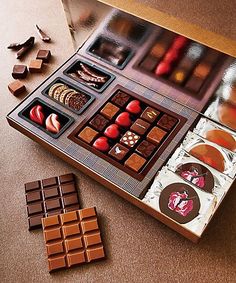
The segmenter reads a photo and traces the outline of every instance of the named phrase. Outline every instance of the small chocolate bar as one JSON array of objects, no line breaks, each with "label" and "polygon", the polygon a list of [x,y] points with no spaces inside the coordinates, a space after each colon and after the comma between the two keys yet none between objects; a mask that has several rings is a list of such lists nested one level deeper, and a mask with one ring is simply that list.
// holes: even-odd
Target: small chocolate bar
[{"label": "small chocolate bar", "polygon": [[68,268],[85,263],[89,263],[93,261],[105,258],[105,253],[97,218],[96,207],[91,207],[48,217],[42,219],[43,232],[47,255],[49,272],[64,268]]},{"label": "small chocolate bar", "polygon": [[15,79],[22,79],[26,78],[26,77],[28,73],[28,71],[27,66],[23,65],[14,65],[12,73],[12,77]]},{"label": "small chocolate bar", "polygon": [[16,81],[11,82],[8,86],[9,91],[15,96],[17,96],[25,92],[26,88],[24,84],[20,81],[18,80],[14,80]]},{"label": "small chocolate bar", "polygon": [[37,54],[36,59],[39,59],[43,61],[43,63],[48,63],[50,61],[51,55],[51,51],[49,50],[39,50]]},{"label": "small chocolate bar", "polygon": [[97,112],[91,115],[86,122],[80,125],[70,134],[68,138],[115,165],[130,175],[140,179],[143,178],[143,172],[147,173],[151,166],[151,162],[154,157],[158,157],[159,147],[168,145],[170,136],[173,131],[178,125],[181,117],[167,110],[162,107],[159,109],[158,105],[154,106],[151,102],[143,101],[141,97],[129,93],[122,89],[117,89],[114,94],[107,99]]},{"label": "small chocolate bar", "polygon": [[42,93],[47,96],[48,96],[54,100],[58,103],[65,106],[76,113],[76,114],[80,114],[94,101],[95,97],[93,95],[83,91],[73,86],[71,86],[67,83],[61,80],[56,80]]},{"label": "small chocolate bar", "polygon": [[47,217],[51,215],[63,213],[79,209],[79,203],[74,174],[66,174],[55,177],[44,179],[40,181],[36,181],[25,184],[25,190],[27,209],[29,230],[41,228],[41,218]]}]

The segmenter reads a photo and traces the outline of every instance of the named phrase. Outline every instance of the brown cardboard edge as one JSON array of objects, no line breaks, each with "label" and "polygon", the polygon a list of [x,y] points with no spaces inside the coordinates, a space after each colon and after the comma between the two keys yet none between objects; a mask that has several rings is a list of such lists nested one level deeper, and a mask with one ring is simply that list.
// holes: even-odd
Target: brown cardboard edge
[{"label": "brown cardboard edge", "polygon": [[185,36],[191,39],[199,42],[205,45],[227,54],[231,56],[236,57],[236,41],[227,37],[221,35],[208,30],[201,27],[182,20],[178,18],[171,16],[165,13],[146,5],[142,5],[139,1],[137,4],[135,0],[126,1],[114,0],[98,0],[101,2],[109,5],[133,15],[141,18],[147,21],[165,28]]},{"label": "brown cardboard edge", "polygon": [[115,193],[129,202],[138,207],[145,212],[177,232],[194,243],[196,243],[202,238],[188,230],[183,227],[166,216],[157,211],[143,202],[139,199],[126,192],[114,184],[105,179],[94,172],[83,166],[71,158],[70,158],[65,154],[52,146],[29,131],[20,125],[8,116],[7,115],[7,120],[10,126],[11,126],[31,139],[35,141],[41,145],[52,153],[73,166],[78,169],[82,172],[95,180]]}]

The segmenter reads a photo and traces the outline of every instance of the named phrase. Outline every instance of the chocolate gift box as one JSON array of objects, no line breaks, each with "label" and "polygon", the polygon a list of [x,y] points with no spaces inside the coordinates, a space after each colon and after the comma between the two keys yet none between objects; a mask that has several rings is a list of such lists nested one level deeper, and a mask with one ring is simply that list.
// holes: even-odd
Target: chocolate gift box
[{"label": "chocolate gift box", "polygon": [[[10,125],[42,145],[46,148],[127,200],[196,243],[202,234],[203,228],[209,222],[211,206],[215,201],[214,194],[207,193],[183,180],[175,174],[188,188],[193,199],[199,199],[200,219],[195,209],[194,220],[194,228],[189,228],[188,223],[181,223],[141,201],[152,185],[156,175],[181,144],[189,130],[193,130],[201,115],[199,111],[206,111],[228,67],[232,69],[233,58],[193,40],[115,9],[104,20],[99,27],[69,59],[8,114],[7,118]],[[235,159],[233,152],[214,144],[215,148],[224,159],[222,172],[227,173],[234,181]],[[174,197],[188,198],[186,192],[179,192]],[[185,206],[187,210],[179,213],[192,215],[189,210],[192,202]],[[209,196],[209,207],[204,205],[205,196]],[[213,141],[203,140],[207,145]],[[175,210],[173,197],[171,204]],[[198,140],[202,140],[198,131]]]}]

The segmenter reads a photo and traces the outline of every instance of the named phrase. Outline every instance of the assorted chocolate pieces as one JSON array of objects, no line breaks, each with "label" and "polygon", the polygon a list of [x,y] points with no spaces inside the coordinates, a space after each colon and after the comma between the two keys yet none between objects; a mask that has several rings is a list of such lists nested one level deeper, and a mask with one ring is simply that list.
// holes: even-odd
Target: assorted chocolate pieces
[{"label": "assorted chocolate pieces", "polygon": [[150,106],[145,102],[136,98],[122,90],[118,90],[104,104],[79,130],[77,129],[68,137],[76,142],[80,141],[81,145],[87,147],[96,153],[103,153],[102,157],[107,158],[107,156],[112,159],[115,165],[121,165],[125,172],[127,168],[136,173],[140,173],[150,160],[157,153],[160,146],[163,145],[178,123],[179,120],[174,113],[169,114],[168,111],[158,109]]},{"label": "assorted chocolate pieces", "polygon": [[176,150],[170,159],[168,160],[167,167],[163,167],[158,173],[151,187],[147,192],[143,200],[147,204],[166,215],[200,237],[215,211],[232,185],[236,174],[236,160],[235,147],[236,137],[233,132],[203,117],[202,117],[195,128],[193,129],[194,133],[189,131],[181,145]]},{"label": "assorted chocolate pieces", "polygon": [[93,102],[95,98],[94,96],[83,91],[77,88],[71,86],[63,81],[59,80],[58,80],[52,84],[44,93],[46,95],[58,102],[60,104],[68,108],[78,114],[80,114]]},{"label": "assorted chocolate pieces", "polygon": [[28,218],[29,230],[36,229],[41,227],[41,218],[47,217],[53,215],[67,212],[79,209],[79,203],[77,191],[76,189],[74,175],[72,174],[61,175],[61,176],[44,179],[40,181],[36,181],[25,184],[25,189],[27,209]]},{"label": "assorted chocolate pieces", "polygon": [[55,138],[57,138],[72,124],[74,120],[71,117],[47,104],[41,100],[36,98],[25,108],[19,113],[20,118],[21,117],[42,130],[48,134]]},{"label": "assorted chocolate pieces", "polygon": [[175,34],[169,31],[163,29],[161,34],[157,39],[155,44],[151,48],[146,56],[144,57],[139,66],[142,69],[152,74],[157,77],[162,77],[175,84],[181,86],[192,93],[198,93],[214,68],[220,56],[220,53],[214,50],[200,44],[192,41],[183,36]]},{"label": "assorted chocolate pieces", "polygon": [[91,64],[86,63],[81,61],[78,61],[70,67],[69,68],[65,73],[80,83],[98,91],[103,91],[106,86],[113,80],[114,76],[110,74]]},{"label": "assorted chocolate pieces", "polygon": [[46,246],[48,261],[49,272],[64,268],[68,268],[85,263],[89,263],[93,261],[103,259],[105,254],[98,223],[96,210],[95,207],[90,207],[58,215],[51,216],[43,219],[42,220],[44,239]]},{"label": "assorted chocolate pieces", "polygon": [[122,45],[120,44],[116,41],[111,40],[102,36],[99,36],[89,49],[88,51],[93,55],[94,55],[100,59],[118,68],[122,69],[128,62],[132,55],[132,52],[130,48]]}]

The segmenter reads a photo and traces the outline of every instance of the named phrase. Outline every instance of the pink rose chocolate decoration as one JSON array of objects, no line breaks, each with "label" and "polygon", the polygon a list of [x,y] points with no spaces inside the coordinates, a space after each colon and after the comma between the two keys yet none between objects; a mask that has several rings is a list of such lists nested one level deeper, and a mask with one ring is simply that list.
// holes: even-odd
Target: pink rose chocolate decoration
[{"label": "pink rose chocolate decoration", "polygon": [[191,186],[186,183],[181,182],[175,183],[170,184],[163,189],[160,195],[159,202],[160,211],[175,221],[181,224],[184,224],[189,222],[199,215],[200,206],[201,206],[199,197],[197,191]]},{"label": "pink rose chocolate decoration", "polygon": [[46,124],[46,129],[50,132],[55,134],[59,133],[60,129],[61,129],[61,125],[59,121],[58,115],[53,113],[51,114],[47,117],[45,124]]},{"label": "pink rose chocolate decoration", "polygon": [[181,177],[182,177],[187,180],[191,182],[197,186],[201,188],[204,188],[205,184],[205,180],[204,176],[198,176],[198,174],[197,170],[192,170],[194,171],[185,171],[181,172]]},{"label": "pink rose chocolate decoration", "polygon": [[35,105],[30,111],[30,119],[34,122],[40,125],[43,125],[45,118],[43,111],[43,107],[40,105]]},{"label": "pink rose chocolate decoration", "polygon": [[193,201],[192,199],[188,199],[188,195],[187,192],[184,191],[183,193],[177,192],[172,192],[169,198],[168,207],[170,209],[176,212],[185,217],[186,216],[192,211],[193,207]]}]

